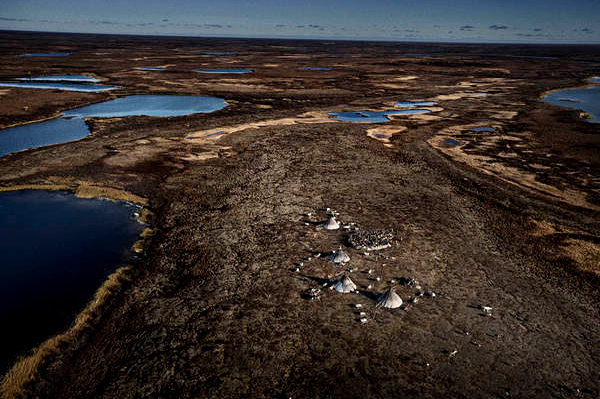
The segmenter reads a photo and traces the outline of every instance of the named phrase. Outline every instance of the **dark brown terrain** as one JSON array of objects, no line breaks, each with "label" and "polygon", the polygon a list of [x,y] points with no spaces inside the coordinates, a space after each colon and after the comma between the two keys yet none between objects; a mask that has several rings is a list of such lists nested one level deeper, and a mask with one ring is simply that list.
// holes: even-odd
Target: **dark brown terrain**
[{"label": "dark brown terrain", "polygon": [[[98,290],[97,298],[71,328],[25,356],[5,376],[0,390],[5,397],[110,398],[164,397],[423,398],[599,398],[600,387],[600,126],[580,119],[577,112],[537,101],[548,90],[585,85],[587,78],[600,72],[600,46],[468,45],[99,36],[0,32],[0,81],[27,75],[90,73],[122,89],[96,94],[48,90],[0,88],[0,127],[50,117],[66,109],[129,94],[197,94],[223,97],[230,106],[216,113],[164,118],[138,117],[89,120],[92,135],[82,140],[6,155],[0,159],[1,188],[94,188],[146,201],[154,234],[146,240],[141,260]],[[437,100],[430,114],[397,117],[383,125],[336,122],[328,118],[328,111],[392,109],[398,100]],[[338,211],[340,221],[373,230],[394,230],[392,247],[366,253],[349,246],[346,228],[330,232],[319,227],[329,207]],[[305,299],[306,291],[345,274],[352,278],[361,292],[344,294],[323,287],[320,299]],[[406,305],[394,310],[375,307],[375,298],[392,284]],[[253,73],[240,75],[202,75],[195,68],[252,67]],[[324,256],[341,245],[351,258],[348,266],[336,266]],[[70,51],[71,56],[51,58],[15,57],[25,52]],[[163,65],[166,71],[139,71],[134,67]],[[303,66],[332,67],[331,71],[300,71]],[[494,126],[494,132],[471,132],[474,126]],[[375,130],[386,133],[386,138],[371,138]],[[461,144],[453,148],[443,142],[450,138]],[[364,310],[368,322],[361,324],[359,312]],[[235,52],[231,55],[204,54],[216,51]]]}]

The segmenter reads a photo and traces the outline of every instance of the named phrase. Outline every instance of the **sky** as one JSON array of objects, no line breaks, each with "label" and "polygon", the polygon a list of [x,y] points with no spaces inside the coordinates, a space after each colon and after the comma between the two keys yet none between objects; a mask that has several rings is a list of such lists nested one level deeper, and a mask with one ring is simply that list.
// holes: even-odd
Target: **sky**
[{"label": "sky", "polygon": [[600,0],[363,0],[126,0],[0,0],[0,29],[44,31],[199,36],[373,40],[416,41],[481,42],[572,43],[600,43]]}]

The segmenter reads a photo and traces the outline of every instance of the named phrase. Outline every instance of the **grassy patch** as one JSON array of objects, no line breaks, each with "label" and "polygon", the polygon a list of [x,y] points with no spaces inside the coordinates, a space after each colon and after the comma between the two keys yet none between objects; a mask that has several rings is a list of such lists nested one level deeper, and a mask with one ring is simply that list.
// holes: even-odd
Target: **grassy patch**
[{"label": "grassy patch", "polygon": [[129,272],[132,266],[124,266],[113,272],[96,292],[93,298],[75,320],[72,326],[66,331],[49,339],[36,348],[31,355],[20,358],[0,381],[0,397],[5,398],[17,398],[26,395],[27,386],[37,375],[46,357],[59,353],[63,344],[75,340],[84,329],[92,327],[97,322],[103,306],[111,295],[113,295],[121,289],[124,283],[130,280]]}]

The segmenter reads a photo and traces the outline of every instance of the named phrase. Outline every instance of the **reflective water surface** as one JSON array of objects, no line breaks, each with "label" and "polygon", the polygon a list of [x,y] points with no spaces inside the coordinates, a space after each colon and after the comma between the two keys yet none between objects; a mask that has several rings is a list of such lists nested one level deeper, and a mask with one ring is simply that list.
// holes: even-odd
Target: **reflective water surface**
[{"label": "reflective water surface", "polygon": [[100,82],[100,79],[85,75],[78,75],[72,74],[74,75],[68,74],[70,75],[51,75],[32,77],[24,77],[18,78],[15,80],[28,81],[46,81],[79,82],[87,82],[91,83]]},{"label": "reflective water surface", "polygon": [[84,83],[54,82],[1,82],[0,87],[14,87],[21,88],[44,89],[56,89],[68,91],[89,92],[99,92],[117,89],[117,87],[107,86],[103,85],[83,84]]},{"label": "reflective water surface", "polygon": [[600,123],[600,86],[595,86],[591,87],[578,89],[570,89],[555,91],[548,94],[540,100],[544,102],[569,108],[583,111],[590,115],[590,118],[584,119],[588,122],[593,123]]},{"label": "reflective water surface", "polygon": [[69,193],[28,190],[0,193],[0,250],[2,254],[0,265],[0,316],[3,338],[11,345],[4,345],[0,355],[0,374],[20,355],[24,354],[51,336],[67,328],[73,321],[76,314],[80,312],[109,274],[131,257],[129,249],[144,227],[136,221],[133,215],[138,208],[125,203],[91,199],[80,199]]},{"label": "reflective water surface", "polygon": [[227,69],[199,69],[195,72],[210,74],[243,74],[252,72],[252,69],[244,68],[231,68]]}]

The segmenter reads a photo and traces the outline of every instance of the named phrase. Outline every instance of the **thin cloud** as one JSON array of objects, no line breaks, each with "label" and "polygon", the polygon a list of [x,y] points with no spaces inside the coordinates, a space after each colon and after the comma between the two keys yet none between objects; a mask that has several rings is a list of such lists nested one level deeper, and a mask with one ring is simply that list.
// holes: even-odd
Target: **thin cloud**
[{"label": "thin cloud", "polygon": [[0,17],[0,21],[17,22],[31,22],[34,20],[28,19],[18,18],[14,18]]}]

